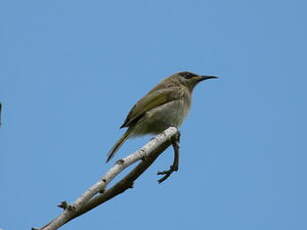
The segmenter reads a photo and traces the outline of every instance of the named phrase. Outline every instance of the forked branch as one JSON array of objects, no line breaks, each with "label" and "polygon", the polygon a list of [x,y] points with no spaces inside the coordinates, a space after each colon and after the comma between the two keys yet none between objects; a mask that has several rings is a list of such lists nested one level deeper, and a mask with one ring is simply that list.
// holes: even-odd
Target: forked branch
[{"label": "forked branch", "polygon": [[[92,186],[73,203],[71,205],[65,201],[61,202],[58,206],[64,209],[61,214],[46,225],[40,228],[34,228],[32,229],[47,230],[55,230],[71,220],[87,212],[132,187],[134,182],[155,160],[162,152],[172,144],[173,144],[175,150],[174,140],[179,141],[179,133],[177,129],[173,127],[170,127],[162,133],[158,135],[136,152],[116,162],[114,166],[97,182]],[[123,170],[141,159],[141,162],[134,168],[122,179],[110,188],[105,187]]]}]

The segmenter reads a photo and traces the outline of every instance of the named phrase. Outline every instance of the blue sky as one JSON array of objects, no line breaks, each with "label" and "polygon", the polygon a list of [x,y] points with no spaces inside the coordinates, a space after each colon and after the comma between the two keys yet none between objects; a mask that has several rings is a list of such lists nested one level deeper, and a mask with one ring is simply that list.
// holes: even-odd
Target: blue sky
[{"label": "blue sky", "polygon": [[[177,71],[187,70],[202,74],[217,74],[221,79],[204,82],[195,89],[192,109],[182,128],[180,171],[163,184],[157,184],[156,170],[169,168],[173,153],[168,149],[137,182],[134,188],[81,217],[66,225],[61,229],[142,229],[205,229],[216,230],[233,229],[238,230],[307,229],[306,142],[306,98],[306,55],[307,51],[306,6],[305,1],[233,1],[219,0],[160,1],[74,1],[70,0],[32,1],[2,1],[0,9],[0,63],[0,100],[3,104],[2,126],[0,130],[0,228],[4,230],[28,229],[41,226],[59,214],[56,204],[63,200],[72,201],[97,180],[112,164],[105,164],[105,154],[123,132],[119,127],[133,104],[163,78]],[[116,157],[120,157],[134,151],[148,141],[149,136],[128,141]]]}]

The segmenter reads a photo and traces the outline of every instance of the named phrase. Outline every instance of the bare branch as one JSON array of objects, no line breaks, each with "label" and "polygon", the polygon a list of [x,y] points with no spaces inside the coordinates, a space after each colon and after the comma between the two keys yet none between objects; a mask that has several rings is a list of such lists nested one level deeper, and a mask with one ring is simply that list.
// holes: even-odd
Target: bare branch
[{"label": "bare branch", "polygon": [[165,175],[157,181],[160,183],[161,183],[167,179],[172,173],[178,171],[179,167],[179,148],[180,134],[178,131],[178,135],[173,138],[172,140],[172,144],[174,151],[174,157],[173,164],[171,165],[169,170],[161,171],[160,171],[156,174],[161,175]]},{"label": "bare branch", "polygon": [[[97,182],[84,193],[72,204],[70,204],[64,201],[58,206],[65,210],[59,216],[43,227],[39,230],[53,230],[57,229],[66,223],[75,218],[105,202],[132,187],[134,182],[154,161],[162,152],[172,144],[172,140],[178,135],[178,131],[175,127],[170,127],[162,133],[158,135],[136,152],[116,162],[114,166]],[[122,179],[109,189],[105,187],[121,172],[126,168],[139,160],[143,160]]]}]

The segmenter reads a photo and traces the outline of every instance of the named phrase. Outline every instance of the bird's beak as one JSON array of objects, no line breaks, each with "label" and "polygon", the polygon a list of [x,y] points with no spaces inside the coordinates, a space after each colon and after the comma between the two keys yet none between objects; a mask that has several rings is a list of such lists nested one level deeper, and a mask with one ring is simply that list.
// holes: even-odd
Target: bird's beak
[{"label": "bird's beak", "polygon": [[205,80],[212,79],[216,79],[219,77],[215,76],[211,76],[203,75],[204,76],[199,76],[199,81],[198,79],[199,82]]}]

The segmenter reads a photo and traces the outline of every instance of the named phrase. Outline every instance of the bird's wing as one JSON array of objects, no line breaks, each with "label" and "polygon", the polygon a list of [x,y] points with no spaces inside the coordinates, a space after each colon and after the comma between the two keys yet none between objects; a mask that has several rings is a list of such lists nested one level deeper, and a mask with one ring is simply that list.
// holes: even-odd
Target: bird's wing
[{"label": "bird's wing", "polygon": [[184,93],[182,89],[178,87],[170,87],[170,88],[155,90],[157,91],[151,91],[145,96],[141,99],[133,106],[123,124],[120,128],[127,127],[129,127],[132,123],[136,122],[148,111],[158,106],[169,102],[172,101],[180,99],[183,95],[183,93]]}]

